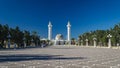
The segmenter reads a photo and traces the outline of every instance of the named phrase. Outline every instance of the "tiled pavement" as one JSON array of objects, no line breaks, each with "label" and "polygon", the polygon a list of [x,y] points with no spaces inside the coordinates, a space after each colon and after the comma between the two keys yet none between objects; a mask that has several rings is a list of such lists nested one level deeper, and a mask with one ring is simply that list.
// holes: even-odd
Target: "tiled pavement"
[{"label": "tiled pavement", "polygon": [[0,53],[0,68],[120,68],[120,50],[118,49],[99,48],[84,47],[76,46],[50,46],[52,47],[44,48],[36,48],[24,49],[8,50],[1,50]]}]

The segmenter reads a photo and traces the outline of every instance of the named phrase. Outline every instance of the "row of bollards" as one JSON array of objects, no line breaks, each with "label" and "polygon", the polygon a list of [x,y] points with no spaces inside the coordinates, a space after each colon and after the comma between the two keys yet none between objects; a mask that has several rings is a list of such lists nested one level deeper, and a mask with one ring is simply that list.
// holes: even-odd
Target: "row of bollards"
[{"label": "row of bollards", "polygon": [[[107,35],[108,41],[108,48],[109,48],[113,47],[111,45],[111,39],[112,35],[110,34]],[[96,47],[97,47],[97,38],[94,37],[93,40],[93,46]],[[86,42],[86,46],[88,46],[88,41],[90,40],[86,39],[85,42]],[[83,46],[83,40],[79,41],[82,43],[79,45]],[[117,47],[119,48],[119,43],[117,43]]]}]

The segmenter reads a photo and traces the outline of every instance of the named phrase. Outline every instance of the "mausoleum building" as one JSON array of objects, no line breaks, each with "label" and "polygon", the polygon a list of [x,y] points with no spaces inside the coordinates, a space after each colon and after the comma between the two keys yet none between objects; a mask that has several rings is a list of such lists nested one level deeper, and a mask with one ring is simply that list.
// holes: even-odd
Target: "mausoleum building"
[{"label": "mausoleum building", "polygon": [[54,44],[55,45],[60,45],[71,44],[71,26],[69,21],[68,20],[67,29],[67,37],[68,38],[64,39],[62,34],[57,34],[55,38],[54,39],[53,41],[52,36],[52,24],[49,20],[48,29],[48,40],[52,41]]}]

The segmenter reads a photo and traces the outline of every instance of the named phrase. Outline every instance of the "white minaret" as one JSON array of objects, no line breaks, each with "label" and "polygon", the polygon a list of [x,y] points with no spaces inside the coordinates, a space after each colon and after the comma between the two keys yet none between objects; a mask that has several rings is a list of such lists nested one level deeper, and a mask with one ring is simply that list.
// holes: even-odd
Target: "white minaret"
[{"label": "white minaret", "polygon": [[68,20],[67,29],[67,41],[69,41],[70,43],[71,37],[71,28],[70,30],[71,26],[69,21]]},{"label": "white minaret", "polygon": [[52,36],[52,25],[50,21],[49,20],[48,29],[48,40],[51,40]]}]

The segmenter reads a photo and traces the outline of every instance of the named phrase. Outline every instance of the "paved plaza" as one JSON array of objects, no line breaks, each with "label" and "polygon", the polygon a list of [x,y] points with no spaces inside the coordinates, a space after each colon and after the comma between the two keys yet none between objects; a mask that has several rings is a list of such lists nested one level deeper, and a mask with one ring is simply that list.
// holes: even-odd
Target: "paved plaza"
[{"label": "paved plaza", "polygon": [[0,50],[0,68],[120,68],[120,49],[101,48],[86,47],[74,46],[64,46],[60,45],[62,46],[54,46],[43,48],[32,48],[24,49],[4,50]]}]

